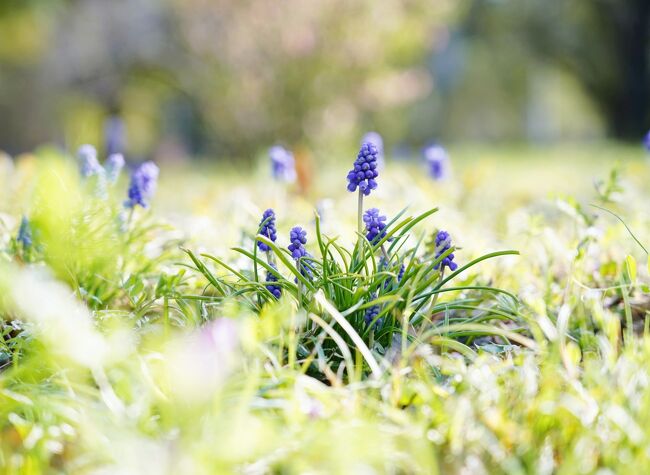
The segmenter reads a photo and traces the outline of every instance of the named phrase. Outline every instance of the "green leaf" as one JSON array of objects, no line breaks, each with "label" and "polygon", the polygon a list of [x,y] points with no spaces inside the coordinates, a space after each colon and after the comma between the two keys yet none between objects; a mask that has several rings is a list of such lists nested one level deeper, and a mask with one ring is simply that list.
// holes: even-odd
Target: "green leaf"
[{"label": "green leaf", "polygon": [[633,256],[627,255],[625,259],[625,269],[627,276],[631,282],[635,282],[637,275],[637,266],[636,261]]}]

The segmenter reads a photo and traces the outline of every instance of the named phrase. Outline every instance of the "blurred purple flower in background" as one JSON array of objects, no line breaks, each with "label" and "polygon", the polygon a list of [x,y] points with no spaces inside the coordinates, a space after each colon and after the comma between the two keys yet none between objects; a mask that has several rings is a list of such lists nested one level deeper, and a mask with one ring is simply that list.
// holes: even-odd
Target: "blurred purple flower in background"
[{"label": "blurred purple flower in background", "polygon": [[440,144],[432,144],[424,149],[423,153],[427,166],[430,175],[434,180],[439,181],[445,180],[450,177],[451,171],[449,157],[447,152]]},{"label": "blurred purple flower in background", "polygon": [[128,200],[124,203],[127,208],[134,208],[137,204],[145,208],[147,207],[156,190],[159,173],[159,168],[152,161],[146,161],[134,170],[131,176],[131,182],[128,191]]},{"label": "blurred purple flower in background", "polygon": [[94,146],[88,144],[80,146],[77,152],[77,158],[78,160],[80,173],[83,178],[87,178],[92,176],[104,174],[104,170],[97,159],[97,152]]},{"label": "blurred purple flower in background", "polygon": [[123,155],[118,153],[114,153],[109,156],[106,161],[104,166],[106,173],[107,180],[112,183],[115,183],[118,179],[121,171],[125,164],[125,161]]},{"label": "blurred purple flower in background", "polygon": [[281,146],[277,145],[269,148],[269,156],[271,161],[272,173],[273,178],[279,181],[290,183],[294,183],[296,179],[295,160],[293,154],[288,150]]},{"label": "blurred purple flower in background", "polygon": [[120,154],[124,152],[125,146],[125,125],[123,120],[117,116],[111,116],[106,121],[104,127],[104,132],[107,156],[110,156],[114,154]]},{"label": "blurred purple flower in background", "polygon": [[646,149],[646,151],[650,152],[650,131],[648,131],[644,138],[644,145]]}]

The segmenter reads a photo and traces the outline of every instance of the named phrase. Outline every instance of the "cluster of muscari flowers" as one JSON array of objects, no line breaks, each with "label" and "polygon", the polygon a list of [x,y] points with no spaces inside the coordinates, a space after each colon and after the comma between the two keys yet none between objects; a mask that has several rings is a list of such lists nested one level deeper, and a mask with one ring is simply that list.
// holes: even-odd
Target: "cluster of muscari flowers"
[{"label": "cluster of muscari flowers", "polygon": [[449,178],[450,174],[450,162],[448,153],[440,144],[433,144],[424,149],[423,153],[429,174],[434,180],[439,181]]},{"label": "cluster of muscari flowers", "polygon": [[153,196],[156,190],[159,172],[159,168],[151,160],[143,163],[132,172],[130,185],[128,189],[128,198],[125,203],[126,208],[134,208],[138,205],[144,208],[148,207],[149,202]]},{"label": "cluster of muscari flowers", "polygon": [[650,131],[648,131],[644,138],[644,145],[647,151],[650,152]]},{"label": "cluster of muscari flowers", "polygon": [[386,229],[386,216],[380,215],[378,208],[370,208],[363,214],[363,221],[365,225],[365,233],[366,237],[370,243],[374,243],[384,238],[386,234],[385,227]]},{"label": "cluster of muscari flowers", "polygon": [[33,242],[31,228],[29,221],[26,216],[22,216],[21,223],[17,234],[16,241],[22,245],[24,250],[31,248]]},{"label": "cluster of muscari flowers", "polygon": [[347,187],[348,191],[353,192],[359,189],[365,196],[370,195],[371,191],[377,188],[376,178],[378,177],[378,151],[376,146],[371,143],[364,143],[361,147],[353,166],[353,169],[348,172],[347,179],[348,183]]},{"label": "cluster of muscari flowers", "polygon": [[[448,232],[442,230],[437,233],[435,241],[435,251],[436,249],[435,259],[437,259],[450,249],[451,245],[451,237]],[[441,269],[441,272],[447,266],[451,271],[455,271],[457,268],[457,264],[453,262],[455,254],[451,253],[435,266],[434,269]]]},{"label": "cluster of muscari flowers", "polygon": [[311,257],[305,248],[307,232],[302,228],[297,226],[291,229],[289,237],[290,243],[288,248],[293,258],[299,265],[299,272],[305,277],[311,277],[312,273],[309,264],[302,258]]},{"label": "cluster of muscari flowers", "polygon": [[297,260],[308,255],[305,247],[306,241],[306,231],[300,227],[296,226],[291,229],[290,234],[290,244],[288,248],[294,260]]},{"label": "cluster of muscari flowers", "polygon": [[384,144],[382,136],[378,132],[372,131],[363,135],[361,142],[361,146],[365,143],[372,143],[377,149],[377,159],[378,169],[383,169],[385,163]]},{"label": "cluster of muscari flowers", "polygon": [[[278,282],[278,278],[277,275],[270,271],[267,271],[266,278],[267,285],[265,286],[268,291],[278,300],[281,296],[282,290],[280,286],[273,284]],[[277,267],[273,264],[270,264],[272,268],[277,271]]]},{"label": "cluster of muscari flowers", "polygon": [[[364,316],[364,318],[366,325],[370,325],[375,318],[376,318],[380,311],[380,305],[375,305],[366,309]],[[370,300],[373,300],[377,298],[377,296],[374,292],[370,296]],[[375,324],[375,326],[381,326],[381,318]]]},{"label": "cluster of muscari flowers", "polygon": [[273,178],[277,180],[289,183],[293,183],[296,179],[297,176],[295,168],[295,160],[293,154],[288,150],[281,146],[277,145],[269,148],[269,157],[271,161],[271,169]]},{"label": "cluster of muscari flowers", "polygon": [[[277,232],[275,223],[276,219],[273,209],[267,209],[263,214],[262,219],[260,223],[259,235],[267,237],[270,241],[275,242],[277,238]],[[259,241],[257,243],[259,249],[263,252],[268,252],[272,248],[263,242]]]}]

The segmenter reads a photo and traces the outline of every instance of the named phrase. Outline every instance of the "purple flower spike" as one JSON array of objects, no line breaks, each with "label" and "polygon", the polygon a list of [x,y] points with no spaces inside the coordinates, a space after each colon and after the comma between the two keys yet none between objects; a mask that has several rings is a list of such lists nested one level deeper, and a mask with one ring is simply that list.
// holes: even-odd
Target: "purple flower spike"
[{"label": "purple flower spike", "polygon": [[307,252],[304,246],[307,242],[306,237],[306,231],[298,226],[291,229],[290,234],[290,238],[291,244],[287,247],[291,253],[294,260],[297,260],[303,257],[307,256]]},{"label": "purple flower spike", "polygon": [[300,227],[296,226],[290,230],[290,238],[291,244],[287,247],[296,262],[298,269],[303,276],[311,279],[312,275],[312,269],[309,263],[303,258],[312,256],[306,250],[305,245],[307,241],[306,236],[306,231]]},{"label": "purple flower spike", "polygon": [[148,207],[149,202],[153,196],[156,190],[159,173],[159,167],[150,161],[146,161],[134,170],[131,177],[131,182],[128,191],[128,200],[124,203],[127,208],[134,208],[137,204],[144,208]]},{"label": "purple flower spike", "polygon": [[[270,240],[276,242],[277,234],[275,222],[276,219],[274,211],[271,209],[267,209],[263,214],[262,220],[260,226],[259,234],[266,237]],[[271,250],[271,247],[264,243],[258,240],[257,244],[259,249],[263,252],[267,252]]]},{"label": "purple flower spike", "polygon": [[434,180],[439,181],[449,178],[450,174],[450,164],[449,157],[445,149],[441,145],[435,144],[425,148],[424,155],[430,175]]},{"label": "purple flower spike", "polygon": [[[451,238],[448,232],[444,231],[438,231],[435,242],[436,246],[436,252],[435,259],[437,259],[450,249],[451,245]],[[452,252],[444,258],[441,262],[437,264],[434,268],[435,269],[441,268],[442,271],[446,266],[452,271],[456,270],[458,266],[455,262],[453,262],[455,256]]]},{"label": "purple flower spike", "polygon": [[354,163],[353,169],[348,173],[347,177],[348,183],[347,187],[348,191],[353,192],[358,188],[366,196],[370,194],[372,190],[377,188],[376,178],[378,177],[378,149],[373,143],[364,143],[361,148]]},{"label": "purple flower spike", "polygon": [[648,131],[644,138],[644,145],[647,151],[650,152],[650,131]]},{"label": "purple flower spike", "polygon": [[387,218],[379,214],[379,210],[376,208],[370,208],[364,213],[363,218],[366,229],[366,237],[369,242],[373,243],[382,239],[386,234],[385,230],[386,226],[385,222]]}]

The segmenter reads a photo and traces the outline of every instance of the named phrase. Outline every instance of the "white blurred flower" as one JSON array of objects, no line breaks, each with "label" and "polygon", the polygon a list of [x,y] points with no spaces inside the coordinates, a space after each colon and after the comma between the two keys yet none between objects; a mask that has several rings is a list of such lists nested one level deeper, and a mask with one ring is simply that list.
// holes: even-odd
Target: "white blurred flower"
[{"label": "white blurred flower", "polygon": [[182,399],[194,401],[207,399],[218,389],[220,385],[233,368],[237,360],[237,350],[240,340],[237,325],[232,319],[220,318],[201,329],[175,342],[166,359],[170,364],[169,369],[173,392]]}]

